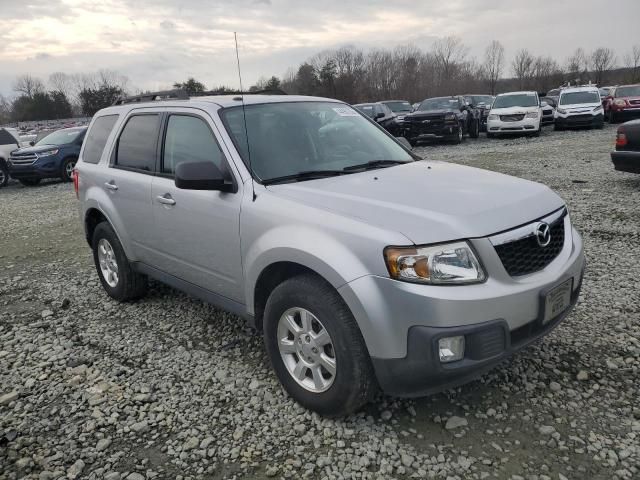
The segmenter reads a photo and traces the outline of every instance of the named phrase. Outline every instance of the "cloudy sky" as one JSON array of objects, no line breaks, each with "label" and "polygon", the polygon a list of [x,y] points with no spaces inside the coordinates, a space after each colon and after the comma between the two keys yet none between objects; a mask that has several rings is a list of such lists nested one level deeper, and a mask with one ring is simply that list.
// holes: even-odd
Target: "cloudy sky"
[{"label": "cloudy sky", "polygon": [[599,46],[614,48],[620,62],[632,43],[640,44],[640,0],[445,0],[172,0],[0,0],[0,15],[4,25],[0,32],[0,94],[11,94],[11,84],[16,75],[27,73],[46,79],[51,72],[82,73],[108,68],[128,76],[132,85],[144,89],[161,89],[192,75],[210,87],[221,85],[237,86],[232,32],[238,31],[244,82],[248,86],[261,76],[282,75],[287,69],[323,49],[349,44],[365,48],[390,47],[410,43],[427,50],[438,36],[459,35],[472,54],[481,55],[488,42],[496,38],[506,46],[508,60],[518,48],[526,47],[536,54],[550,55],[562,62],[577,46],[589,51]]}]

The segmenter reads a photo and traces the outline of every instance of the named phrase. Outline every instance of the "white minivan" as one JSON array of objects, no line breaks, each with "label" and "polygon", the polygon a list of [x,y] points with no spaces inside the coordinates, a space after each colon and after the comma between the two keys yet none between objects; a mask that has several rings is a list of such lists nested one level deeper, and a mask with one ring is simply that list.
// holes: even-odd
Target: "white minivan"
[{"label": "white minivan", "polygon": [[554,125],[555,130],[563,130],[569,127],[588,127],[603,128],[604,120],[604,111],[598,87],[592,86],[566,88],[562,89],[560,94],[557,108],[554,115],[555,124]]},{"label": "white minivan", "polygon": [[499,134],[518,134],[525,133],[534,136],[539,136],[541,129],[541,112],[540,101],[538,95],[535,91],[524,91],[520,92],[511,92],[498,95],[495,99],[490,110],[487,122],[487,137],[493,137]]}]

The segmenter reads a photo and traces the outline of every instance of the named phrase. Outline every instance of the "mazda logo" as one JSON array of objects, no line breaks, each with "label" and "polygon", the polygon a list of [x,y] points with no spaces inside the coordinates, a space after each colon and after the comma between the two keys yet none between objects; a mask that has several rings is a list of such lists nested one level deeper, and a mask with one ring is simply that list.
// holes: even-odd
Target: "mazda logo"
[{"label": "mazda logo", "polygon": [[534,232],[535,236],[537,242],[540,247],[545,247],[549,245],[551,241],[551,236],[550,227],[546,222],[541,222],[536,225]]}]

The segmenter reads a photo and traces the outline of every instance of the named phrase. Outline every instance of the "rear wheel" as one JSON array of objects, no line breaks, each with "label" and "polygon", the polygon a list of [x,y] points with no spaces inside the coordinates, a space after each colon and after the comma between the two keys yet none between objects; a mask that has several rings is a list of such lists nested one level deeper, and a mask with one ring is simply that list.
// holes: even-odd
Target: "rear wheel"
[{"label": "rear wheel", "polygon": [[135,299],[145,295],[147,291],[147,277],[134,271],[112,227],[106,222],[101,222],[95,229],[92,242],[94,261],[101,283],[108,295],[117,300],[124,301]]},{"label": "rear wheel", "polygon": [[457,132],[451,138],[452,143],[457,144],[461,144],[464,139],[464,130],[462,124],[460,124]]},{"label": "rear wheel", "polygon": [[25,178],[23,179],[19,179],[19,182],[25,186],[34,186],[38,185],[41,181],[41,179],[39,178]]},{"label": "rear wheel", "polygon": [[61,177],[63,181],[68,182],[72,181],[72,173],[77,161],[77,159],[73,157],[69,157],[64,160],[62,164],[61,171]]},{"label": "rear wheel", "polygon": [[303,274],[285,281],[275,288],[268,299],[264,314],[264,341],[273,368],[279,380],[291,397],[306,408],[328,416],[341,416],[354,412],[370,400],[377,387],[369,355],[364,340],[352,314],[338,293],[326,282],[313,274]]},{"label": "rear wheel", "polygon": [[2,162],[0,159],[0,188],[6,186],[8,182],[9,177],[9,173],[8,169],[6,165],[3,160]]}]

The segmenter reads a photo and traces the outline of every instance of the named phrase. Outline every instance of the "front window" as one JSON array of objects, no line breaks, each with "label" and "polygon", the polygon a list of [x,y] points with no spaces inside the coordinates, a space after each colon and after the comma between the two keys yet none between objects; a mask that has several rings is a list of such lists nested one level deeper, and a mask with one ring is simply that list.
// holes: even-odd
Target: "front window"
[{"label": "front window", "polygon": [[[403,163],[413,161],[412,156],[390,137],[350,106],[344,104],[328,102],[284,102],[245,106],[246,118],[246,130],[241,106],[224,109],[221,116],[247,168],[252,169],[257,180],[264,181],[311,172],[353,173],[352,168],[372,162]],[[251,166],[247,149],[247,142],[249,147]]]},{"label": "front window", "polygon": [[391,111],[395,113],[401,113],[410,112],[412,111],[412,107],[410,103],[408,102],[401,101],[397,101],[395,102],[386,102],[385,105],[388,106]]},{"label": "front window", "polygon": [[533,93],[524,93],[526,94],[503,95],[497,96],[491,108],[499,108],[522,107],[534,107],[539,105],[537,96]]},{"label": "front window", "polygon": [[77,139],[84,130],[77,130],[60,130],[52,133],[43,138],[34,146],[51,145],[60,146],[72,143]]},{"label": "front window", "polygon": [[559,103],[561,105],[566,105],[589,104],[600,103],[600,95],[595,92],[568,92],[561,95]]},{"label": "front window", "polygon": [[442,97],[444,98],[435,98],[424,100],[420,105],[418,109],[420,111],[449,110],[456,109],[460,106],[457,98]]},{"label": "front window", "polygon": [[619,87],[616,89],[615,96],[618,97],[631,97],[640,96],[640,85],[634,85],[636,86]]}]

